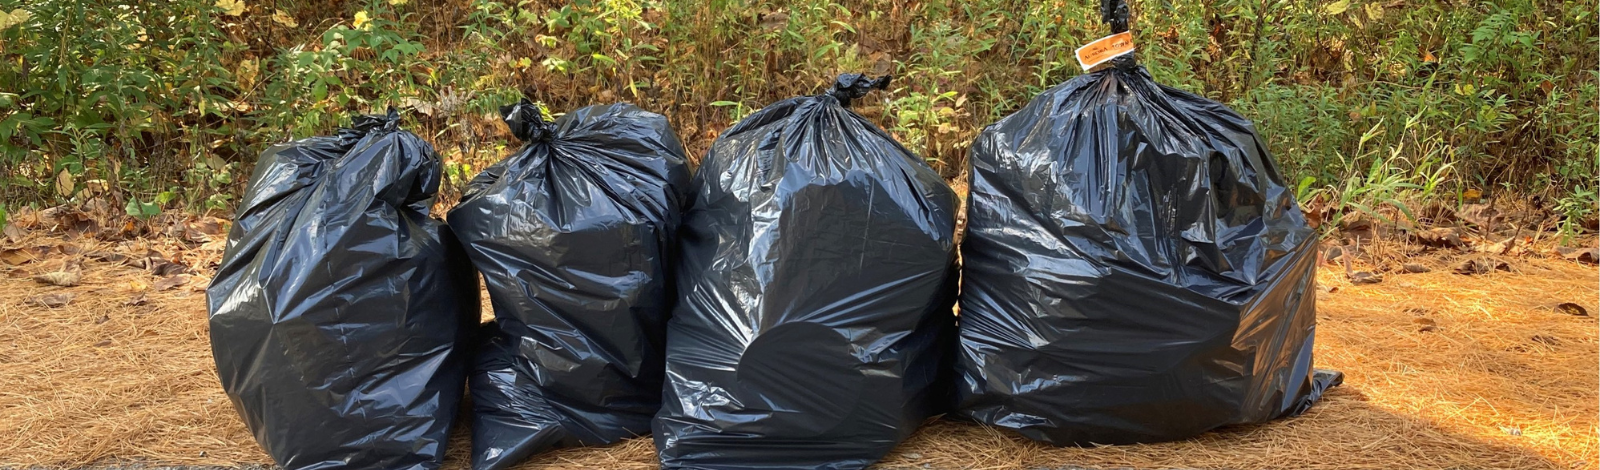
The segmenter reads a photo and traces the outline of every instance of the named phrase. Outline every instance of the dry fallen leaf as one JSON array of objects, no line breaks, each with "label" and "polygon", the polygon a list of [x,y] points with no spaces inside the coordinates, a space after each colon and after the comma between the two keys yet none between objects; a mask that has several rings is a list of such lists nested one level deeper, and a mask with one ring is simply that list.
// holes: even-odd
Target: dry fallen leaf
[{"label": "dry fallen leaf", "polygon": [[8,227],[13,226],[25,229],[34,229],[38,222],[38,212],[27,206],[14,208],[7,217]]},{"label": "dry fallen leaf", "polygon": [[1410,235],[1413,240],[1428,246],[1450,248],[1463,246],[1464,242],[1461,238],[1458,230],[1451,228],[1437,228],[1419,232],[1412,232]]},{"label": "dry fallen leaf", "polygon": [[1377,2],[1366,4],[1365,10],[1368,16],[1371,21],[1378,21],[1383,18],[1384,8],[1382,4]]},{"label": "dry fallen leaf", "polygon": [[1586,309],[1580,305],[1570,302],[1565,302],[1555,306],[1555,311],[1562,313],[1575,316],[1587,316],[1589,315]]},{"label": "dry fallen leaf", "polygon": [[128,301],[124,302],[124,306],[140,306],[144,305],[149,302],[146,294],[141,294],[137,296],[129,299]]},{"label": "dry fallen leaf", "polygon": [[1347,11],[1350,5],[1349,0],[1340,0],[1324,6],[1324,12],[1328,15],[1338,15]]},{"label": "dry fallen leaf", "polygon": [[32,13],[22,8],[18,8],[8,13],[0,9],[0,30],[4,30],[16,25],[24,24],[32,17]]},{"label": "dry fallen leaf", "polygon": [[12,242],[20,242],[27,234],[27,230],[15,224],[7,224],[3,229],[3,235]]},{"label": "dry fallen leaf", "polygon": [[1466,204],[1461,206],[1457,212],[1459,219],[1488,232],[1492,232],[1505,221],[1505,214],[1489,204]]},{"label": "dry fallen leaf", "polygon": [[1339,222],[1340,230],[1344,232],[1355,232],[1372,231],[1374,228],[1374,222],[1371,217],[1365,216],[1359,212],[1345,215]]},{"label": "dry fallen leaf", "polygon": [[188,267],[177,263],[166,261],[160,261],[152,271],[159,276],[170,276],[189,272]]},{"label": "dry fallen leaf", "polygon": [[52,308],[58,308],[68,305],[74,298],[76,294],[66,293],[58,293],[39,296],[30,299],[32,303],[43,307]]},{"label": "dry fallen leaf", "polygon": [[1349,279],[1352,284],[1374,284],[1382,282],[1383,279],[1381,275],[1376,274],[1366,271],[1358,271],[1350,274]]},{"label": "dry fallen leaf", "polygon": [[1458,274],[1469,275],[1486,274],[1497,270],[1506,271],[1510,271],[1509,265],[1503,261],[1485,258],[1465,260],[1456,266],[1454,272]]},{"label": "dry fallen leaf", "polygon": [[207,217],[190,223],[191,228],[201,233],[214,236],[224,233],[224,226],[225,222],[215,217]]},{"label": "dry fallen leaf", "polygon": [[209,241],[200,245],[197,250],[205,252],[213,252],[220,253],[226,250],[227,242],[225,237],[215,237]]},{"label": "dry fallen leaf", "polygon": [[81,280],[81,273],[74,271],[57,271],[38,275],[34,277],[35,281],[42,283],[65,287],[76,286]]},{"label": "dry fallen leaf", "polygon": [[763,29],[771,31],[780,30],[784,28],[788,23],[789,19],[789,15],[784,12],[780,11],[760,16],[760,25]]},{"label": "dry fallen leaf", "polygon": [[1561,345],[1564,342],[1558,337],[1546,335],[1534,335],[1530,337],[1530,341],[1536,343],[1553,346]]},{"label": "dry fallen leaf", "polygon": [[298,24],[294,17],[287,14],[287,13],[280,9],[275,11],[271,18],[273,22],[289,28],[293,28],[298,26]]},{"label": "dry fallen leaf", "polygon": [[1591,247],[1585,248],[1557,247],[1555,250],[1557,254],[1569,260],[1589,264],[1597,264],[1600,260],[1600,249]]},{"label": "dry fallen leaf", "polygon": [[70,197],[73,193],[75,188],[74,177],[68,170],[64,169],[57,175],[56,182],[56,187],[60,196],[65,197]]},{"label": "dry fallen leaf", "polygon": [[99,251],[92,251],[85,255],[87,258],[99,261],[111,263],[120,263],[128,258],[124,255],[119,253]]},{"label": "dry fallen leaf", "polygon": [[239,16],[245,13],[247,6],[242,0],[217,0],[215,6],[222,9],[224,14],[232,16]]},{"label": "dry fallen leaf", "polygon": [[191,228],[183,230],[182,239],[197,244],[202,244],[209,241],[210,237],[207,235]]},{"label": "dry fallen leaf", "polygon": [[1334,246],[1326,249],[1323,256],[1323,260],[1328,263],[1333,263],[1339,261],[1342,256],[1344,256],[1344,247],[1340,246]]},{"label": "dry fallen leaf", "polygon": [[159,253],[152,250],[149,256],[142,259],[141,265],[152,273],[157,276],[169,276],[179,274],[187,273],[189,270],[187,266],[164,259]]},{"label": "dry fallen leaf", "polygon": [[34,261],[37,258],[24,249],[7,249],[5,250],[0,250],[0,262],[11,265],[19,265]]},{"label": "dry fallen leaf", "polygon": [[160,291],[170,290],[177,287],[185,284],[189,281],[191,276],[187,275],[175,275],[156,282],[153,286],[155,290]]},{"label": "dry fallen leaf", "polygon": [[1516,237],[1513,237],[1497,243],[1481,244],[1475,246],[1475,250],[1481,252],[1499,255],[1503,255],[1509,253],[1511,249],[1515,246]]}]

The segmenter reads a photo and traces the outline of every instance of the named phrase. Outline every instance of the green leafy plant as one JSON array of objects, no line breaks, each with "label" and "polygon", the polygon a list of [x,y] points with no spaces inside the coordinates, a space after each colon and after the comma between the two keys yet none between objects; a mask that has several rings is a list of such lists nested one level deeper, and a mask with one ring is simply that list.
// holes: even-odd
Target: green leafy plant
[{"label": "green leafy plant", "polygon": [[738,121],[754,111],[740,102],[724,101],[713,101],[708,105],[715,107],[719,107],[730,108],[729,113],[729,120]]},{"label": "green leafy plant", "polygon": [[941,138],[955,133],[955,122],[959,107],[965,103],[965,99],[958,97],[959,93],[952,91],[940,92],[935,88],[930,94],[917,91],[901,94],[905,96],[891,102],[890,108],[894,114],[896,124],[893,128],[902,142],[909,147],[923,149],[922,153],[938,169],[940,163],[938,156],[954,145],[946,138]]},{"label": "green leafy plant", "polygon": [[143,220],[147,220],[161,213],[160,205],[153,202],[142,202],[135,198],[130,198],[125,208],[127,215]]},{"label": "green leafy plant", "polygon": [[1600,211],[1600,193],[1592,185],[1574,189],[1568,196],[1564,197],[1558,201],[1554,211],[1562,216],[1558,228],[1558,232],[1567,242],[1579,232],[1585,221],[1593,220]]},{"label": "green leafy plant", "polygon": [[[722,128],[767,103],[817,91],[841,71],[895,75],[894,89],[862,102],[857,111],[887,128],[947,177],[959,178],[966,166],[966,147],[981,128],[1020,108],[1039,92],[1081,74],[1072,51],[1107,32],[1094,2],[986,0],[860,3],[831,0],[573,0],[364,0],[349,2],[175,0],[156,2],[101,0],[0,0],[0,173],[0,198],[17,203],[62,204],[104,199],[115,207],[155,203],[163,209],[216,210],[231,205],[262,149],[288,139],[327,134],[354,114],[399,107],[407,128],[430,137],[451,171],[466,174],[504,156],[496,107],[528,95],[562,109],[625,100],[668,116],[693,155],[701,154]],[[1593,2],[1512,0],[1470,5],[1447,2],[1196,0],[1131,1],[1137,59],[1161,83],[1226,103],[1252,121],[1303,202],[1316,195],[1402,216],[1386,199],[1407,205],[1448,199],[1467,188],[1501,187],[1555,201],[1583,201],[1600,165],[1600,118],[1592,106],[1600,97],[1600,25]]]}]

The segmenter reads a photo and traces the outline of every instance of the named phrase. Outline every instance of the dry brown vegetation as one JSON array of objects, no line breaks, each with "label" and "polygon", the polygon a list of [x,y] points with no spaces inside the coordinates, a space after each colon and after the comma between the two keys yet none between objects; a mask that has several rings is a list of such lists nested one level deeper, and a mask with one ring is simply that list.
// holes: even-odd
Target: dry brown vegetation
[{"label": "dry brown vegetation", "polygon": [[[518,144],[497,121],[496,108],[526,95],[559,112],[624,100],[666,115],[694,158],[739,117],[778,100],[821,91],[841,71],[895,75],[892,87],[859,102],[859,110],[948,178],[961,179],[969,144],[981,128],[1022,107],[1039,92],[1080,74],[1072,51],[1105,33],[1096,1],[978,0],[163,0],[0,0],[0,107],[0,210],[96,201],[145,216],[178,208],[222,214],[234,205],[258,156],[271,143],[330,132],[353,114],[400,107],[406,127],[432,142],[447,163],[445,195]],[[1131,0],[1132,24],[1140,59],[1159,82],[1225,103],[1253,121],[1303,204],[1322,196],[1342,209],[1414,198],[1460,204],[1468,191],[1536,196],[1566,227],[1595,220],[1597,146],[1596,4],[1590,1],[1318,0]]]},{"label": "dry brown vegetation", "polygon": [[[1070,52],[1103,32],[1091,1],[765,1],[335,0],[0,1],[9,14],[0,28],[0,82],[16,86],[0,90],[0,452],[0,467],[63,467],[123,463],[232,466],[267,463],[218,387],[209,352],[203,287],[220,252],[227,221],[164,212],[183,209],[223,215],[231,207],[257,154],[268,144],[329,131],[352,113],[399,106],[411,129],[433,141],[446,162],[445,202],[466,179],[516,146],[492,111],[524,94],[560,110],[625,100],[667,115],[696,158],[725,127],[770,101],[817,91],[837,72],[895,73],[895,86],[856,108],[918,153],[962,191],[967,144],[982,127],[1013,111],[1041,90],[1076,75]],[[1141,59],[1162,82],[1225,102],[1253,120],[1286,171],[1303,207],[1345,256],[1329,257],[1319,273],[1318,366],[1345,371],[1347,382],[1303,418],[1223,430],[1178,443],[1086,449],[1045,447],[978,425],[937,420],[883,462],[887,468],[1175,467],[1246,468],[1598,469],[1595,229],[1600,229],[1595,182],[1595,3],[1589,2],[1319,1],[1133,1]],[[638,438],[616,446],[549,453],[523,468],[654,468],[652,443]],[[448,469],[465,468],[465,435],[458,432]]]},{"label": "dry brown vegetation", "polygon": [[[1463,231],[1461,247],[1434,247],[1402,237],[1345,237],[1344,256],[1327,261],[1319,272],[1317,366],[1345,371],[1347,381],[1305,416],[1269,424],[1225,429],[1178,443],[1097,448],[1051,448],[972,423],[933,421],[882,463],[883,468],[1032,468],[1070,466],[1110,468],[1237,468],[1596,469],[1598,400],[1597,299],[1593,251],[1553,253],[1548,239],[1529,235],[1509,249]],[[18,215],[0,243],[0,383],[0,466],[63,468],[124,463],[236,466],[268,463],[220,390],[209,353],[203,286],[220,253],[226,220],[173,215],[158,217],[153,225],[99,223],[87,214],[60,210]],[[643,437],[611,447],[565,450],[546,454],[519,468],[654,468],[652,442]],[[447,469],[466,468],[466,434],[458,431]],[[1458,274],[1456,268],[1473,259],[1490,268],[1485,274]],[[1352,284],[1360,271],[1383,277],[1376,283]]]}]

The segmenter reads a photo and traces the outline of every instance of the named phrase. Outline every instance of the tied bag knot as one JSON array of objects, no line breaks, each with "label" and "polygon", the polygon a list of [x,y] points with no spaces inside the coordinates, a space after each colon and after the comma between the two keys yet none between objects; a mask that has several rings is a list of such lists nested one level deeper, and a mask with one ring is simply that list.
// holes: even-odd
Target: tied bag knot
[{"label": "tied bag knot", "polygon": [[892,79],[892,75],[887,75],[874,79],[870,78],[863,74],[853,73],[846,73],[838,76],[835,82],[826,94],[837,99],[842,106],[848,107],[853,99],[864,97],[868,93],[875,89],[880,90],[886,89]]},{"label": "tied bag knot", "polygon": [[525,98],[518,103],[501,107],[500,110],[504,121],[518,139],[528,143],[538,142],[547,143],[552,141],[555,133],[555,126],[553,121],[546,121],[541,107]]},{"label": "tied bag knot", "polygon": [[[1129,31],[1129,24],[1130,10],[1125,0],[1101,0],[1101,9],[1102,21],[1110,27],[1110,32],[1114,35]],[[1137,67],[1136,55],[1132,53],[1109,60],[1109,68],[1130,71]]]},{"label": "tied bag knot", "polygon": [[348,127],[338,129],[337,134],[342,141],[352,143],[374,131],[391,132],[398,130],[400,117],[396,108],[390,105],[385,114],[365,115],[358,115],[352,116],[352,125]]},{"label": "tied bag knot", "polygon": [[1124,0],[1102,0],[1101,7],[1102,21],[1110,26],[1112,34],[1122,33],[1129,30],[1129,8]]}]

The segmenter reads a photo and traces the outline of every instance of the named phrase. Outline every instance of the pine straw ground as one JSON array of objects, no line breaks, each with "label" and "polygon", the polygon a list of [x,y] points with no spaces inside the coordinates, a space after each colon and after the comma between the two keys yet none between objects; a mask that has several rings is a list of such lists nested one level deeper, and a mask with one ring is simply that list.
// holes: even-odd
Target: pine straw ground
[{"label": "pine straw ground", "polygon": [[[1325,267],[1319,272],[1317,366],[1345,371],[1347,381],[1305,416],[1264,425],[1227,429],[1178,443],[1098,448],[1051,448],[977,425],[942,421],[929,424],[881,464],[885,468],[1057,468],[1064,467],[1254,469],[1597,469],[1597,328],[1596,269],[1591,266],[1530,252],[1511,260],[1510,270],[1466,277],[1447,268],[1458,254],[1436,253],[1421,262],[1436,268],[1425,274],[1388,274],[1383,283],[1350,285],[1342,268]],[[60,468],[115,464],[245,466],[267,462],[219,389],[209,353],[202,272],[178,286],[129,263],[96,261],[87,255],[99,252],[156,253],[204,268],[218,256],[219,242],[134,241],[117,244],[32,236],[23,245],[53,247],[32,252],[35,260],[0,251],[0,358],[0,468]],[[566,450],[547,454],[519,468],[654,468],[653,451],[648,437],[605,448]],[[72,287],[46,286],[30,277],[82,261],[82,282]],[[447,469],[465,469],[465,435],[458,434]],[[68,305],[54,309],[35,304],[40,295],[76,294]],[[1590,316],[1570,315],[1553,306],[1571,301],[1588,310]]]}]

